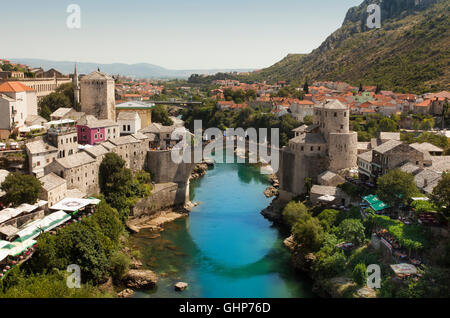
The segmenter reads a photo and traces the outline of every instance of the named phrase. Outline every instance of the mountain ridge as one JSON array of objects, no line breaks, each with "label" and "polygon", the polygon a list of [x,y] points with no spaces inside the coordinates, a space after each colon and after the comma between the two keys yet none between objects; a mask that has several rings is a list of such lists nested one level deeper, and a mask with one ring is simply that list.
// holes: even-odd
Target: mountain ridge
[{"label": "mountain ridge", "polygon": [[191,74],[214,74],[218,72],[246,72],[253,71],[253,69],[229,69],[181,70],[175,70],[169,69],[156,65],[148,63],[137,63],[133,64],[119,63],[111,63],[107,64],[88,62],[62,61],[57,61],[41,59],[27,58],[10,58],[9,60],[15,63],[27,64],[32,67],[41,67],[46,70],[52,68],[56,69],[64,74],[68,74],[73,73],[75,64],[77,65],[78,73],[81,74],[87,74],[100,68],[102,72],[112,75],[121,74],[119,75],[139,78],[162,79],[188,78]]},{"label": "mountain ridge", "polygon": [[[388,1],[372,0],[364,0],[361,5],[349,9],[341,27],[330,35],[320,46],[308,54],[291,54],[273,66],[240,78],[244,80],[266,80],[273,81],[280,80],[303,81],[307,80],[330,81],[346,81],[356,86],[360,83],[370,85],[381,84],[384,88],[400,91],[423,92],[433,90],[449,89],[450,77],[450,35],[449,10],[450,0],[422,0],[418,6],[415,0],[392,0]],[[368,15],[367,6],[373,3],[379,4],[381,8],[382,25],[380,29],[368,29],[366,23]]]}]

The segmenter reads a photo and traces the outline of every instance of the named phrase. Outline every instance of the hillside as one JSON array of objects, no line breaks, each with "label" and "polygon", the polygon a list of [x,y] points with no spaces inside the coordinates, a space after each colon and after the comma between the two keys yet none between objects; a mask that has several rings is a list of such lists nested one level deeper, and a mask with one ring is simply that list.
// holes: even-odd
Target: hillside
[{"label": "hillside", "polygon": [[[422,0],[419,5],[415,5],[415,0],[386,0],[382,1],[365,0],[362,4],[349,10],[341,27],[324,41],[321,46],[307,55],[292,54],[276,64],[242,79],[251,80],[294,80],[299,81],[310,80],[346,81],[356,86],[360,83],[370,85],[381,84],[384,89],[390,89],[398,91],[420,92],[450,89],[450,0]],[[367,6],[372,3],[379,3],[382,10],[382,24],[380,29],[368,29],[365,22],[367,18]]]}]

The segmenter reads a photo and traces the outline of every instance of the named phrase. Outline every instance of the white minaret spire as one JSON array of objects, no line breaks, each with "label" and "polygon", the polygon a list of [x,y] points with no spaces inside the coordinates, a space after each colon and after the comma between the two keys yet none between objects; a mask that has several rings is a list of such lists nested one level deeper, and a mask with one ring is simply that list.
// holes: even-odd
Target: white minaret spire
[{"label": "white minaret spire", "polygon": [[74,107],[76,107],[80,102],[80,88],[78,75],[77,70],[77,66],[75,62],[75,68],[73,77],[74,95]]}]

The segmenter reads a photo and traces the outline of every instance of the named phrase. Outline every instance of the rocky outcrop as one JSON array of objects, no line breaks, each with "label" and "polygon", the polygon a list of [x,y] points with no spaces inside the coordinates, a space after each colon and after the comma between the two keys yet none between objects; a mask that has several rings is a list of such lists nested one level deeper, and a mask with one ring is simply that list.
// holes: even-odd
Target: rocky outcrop
[{"label": "rocky outcrop", "polygon": [[278,223],[282,223],[282,211],[284,208],[287,202],[283,201],[279,198],[275,198],[268,207],[261,211],[261,213],[264,217],[273,222]]},{"label": "rocky outcrop", "polygon": [[117,296],[119,298],[129,298],[131,297],[136,293],[131,289],[128,288],[118,293]]},{"label": "rocky outcrop", "polygon": [[126,224],[127,226],[132,232],[137,233],[144,229],[150,229],[156,231],[161,230],[163,225],[167,223],[172,222],[180,218],[184,217],[188,215],[187,211],[182,208],[180,209],[171,209],[160,212],[153,215],[143,216],[137,218],[129,219]]},{"label": "rocky outcrop", "polygon": [[188,286],[188,284],[184,282],[177,282],[179,283],[175,284],[175,290],[178,291],[182,291],[186,290],[186,289]]},{"label": "rocky outcrop", "polygon": [[278,195],[279,191],[275,187],[271,186],[273,187],[269,187],[264,191],[264,195],[268,198],[270,198]]},{"label": "rocky outcrop", "polygon": [[156,286],[158,281],[158,277],[153,271],[149,270],[137,270],[133,269],[128,271],[123,278],[123,281],[127,287],[132,288],[138,289],[143,288],[152,288]]},{"label": "rocky outcrop", "polygon": [[123,280],[124,284],[129,288],[140,289],[146,289],[155,287],[157,285],[158,279],[157,275],[153,271],[147,270],[131,270],[124,276]]}]

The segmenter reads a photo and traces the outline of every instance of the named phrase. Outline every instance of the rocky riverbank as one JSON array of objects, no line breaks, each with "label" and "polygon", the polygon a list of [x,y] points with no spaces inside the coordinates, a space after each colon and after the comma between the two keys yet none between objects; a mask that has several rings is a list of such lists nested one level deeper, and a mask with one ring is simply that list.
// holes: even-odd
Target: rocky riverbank
[{"label": "rocky riverbank", "polygon": [[167,223],[172,222],[180,218],[188,216],[189,211],[183,208],[183,209],[172,208],[153,214],[155,215],[145,215],[138,218],[130,219],[127,223],[127,227],[134,233],[138,233],[144,229],[150,229],[153,231],[159,232],[163,230],[163,225]]},{"label": "rocky riverbank", "polygon": [[210,168],[214,167],[214,161],[209,159],[205,159],[200,163],[197,164],[194,168],[189,179],[192,180],[198,179],[205,175]]}]

